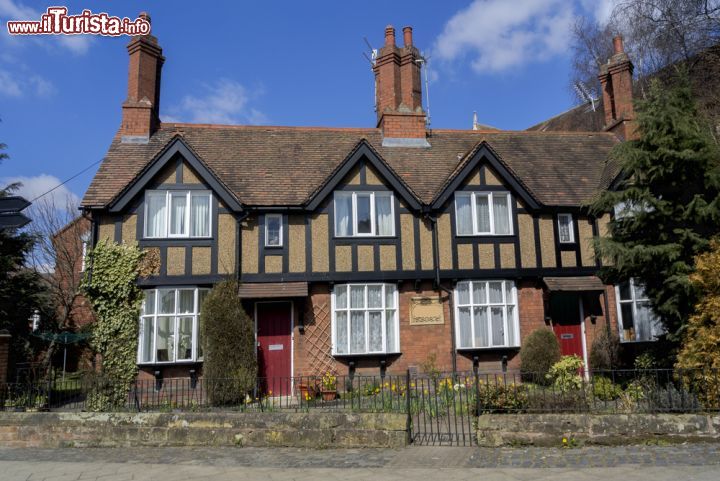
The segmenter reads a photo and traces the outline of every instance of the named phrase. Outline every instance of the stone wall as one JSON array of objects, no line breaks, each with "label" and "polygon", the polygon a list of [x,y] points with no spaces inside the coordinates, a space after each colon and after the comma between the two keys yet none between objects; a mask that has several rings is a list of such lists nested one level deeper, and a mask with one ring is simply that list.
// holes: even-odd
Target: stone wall
[{"label": "stone wall", "polygon": [[99,447],[150,446],[263,446],[320,448],[331,447],[337,448],[376,447],[396,448],[406,445],[406,416],[401,414],[299,413],[31,413],[0,412],[0,447]]},{"label": "stone wall", "polygon": [[518,415],[483,415],[478,418],[478,445],[487,447],[509,445],[561,446],[563,437],[579,444],[594,444],[615,445],[654,442],[684,442],[689,441],[720,442],[720,414],[620,414],[598,415],[568,414],[520,414]]}]

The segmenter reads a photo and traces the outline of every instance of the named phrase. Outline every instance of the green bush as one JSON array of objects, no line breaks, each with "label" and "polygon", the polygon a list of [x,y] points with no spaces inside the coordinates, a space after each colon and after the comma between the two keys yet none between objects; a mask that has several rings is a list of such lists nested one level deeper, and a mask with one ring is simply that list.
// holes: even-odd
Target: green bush
[{"label": "green bush", "polygon": [[256,386],[257,365],[254,324],[243,308],[238,293],[239,284],[235,281],[223,281],[215,286],[208,294],[201,307],[200,330],[204,356],[203,371],[210,403],[214,405],[234,405],[243,403]]},{"label": "green bush", "polygon": [[617,333],[607,329],[603,329],[600,335],[595,338],[592,343],[589,358],[589,367],[595,371],[605,371],[620,368],[620,340]]},{"label": "green bush", "polygon": [[623,392],[622,388],[607,378],[602,376],[597,376],[593,378],[593,393],[596,398],[602,401],[612,401],[618,399]]},{"label": "green bush", "polygon": [[576,391],[581,389],[583,384],[583,380],[579,372],[583,367],[583,361],[579,356],[575,355],[561,357],[560,361],[552,365],[546,377],[560,392]]},{"label": "green bush", "polygon": [[520,351],[521,363],[521,373],[524,381],[544,385],[548,384],[547,374],[552,365],[559,361],[561,357],[560,347],[555,334],[549,329],[545,328],[541,328],[531,332],[524,341]]}]

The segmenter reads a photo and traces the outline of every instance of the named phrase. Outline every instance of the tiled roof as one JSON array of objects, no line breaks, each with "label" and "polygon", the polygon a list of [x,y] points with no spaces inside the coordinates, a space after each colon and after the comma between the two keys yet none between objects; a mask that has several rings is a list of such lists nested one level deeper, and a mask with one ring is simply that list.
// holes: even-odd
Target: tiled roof
[{"label": "tiled roof", "polygon": [[517,176],[535,198],[547,205],[579,205],[589,200],[601,185],[608,152],[618,141],[612,134],[595,132],[539,132],[434,130],[429,138],[430,148],[383,147],[380,129],[354,129],[287,127],[233,126],[166,123],[155,133],[147,144],[121,143],[117,135],[84,197],[82,205],[86,207],[105,207],[154,159],[173,138],[179,135],[228,189],[245,205],[267,206],[274,205],[302,206],[363,138],[422,202],[429,204],[472,150],[484,141]]}]

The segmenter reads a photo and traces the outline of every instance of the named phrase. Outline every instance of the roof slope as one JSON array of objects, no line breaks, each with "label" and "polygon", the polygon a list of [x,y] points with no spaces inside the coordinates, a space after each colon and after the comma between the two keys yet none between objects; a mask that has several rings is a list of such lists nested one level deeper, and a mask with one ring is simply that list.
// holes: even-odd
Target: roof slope
[{"label": "roof slope", "polygon": [[366,140],[387,164],[422,202],[429,204],[447,182],[467,155],[484,140],[540,202],[547,205],[579,205],[589,200],[601,184],[608,152],[618,141],[612,134],[604,133],[477,131],[432,130],[429,148],[383,147],[380,129],[359,129],[235,126],[166,123],[162,125],[146,145],[124,144],[116,137],[83,199],[83,207],[104,207],[122,192],[164,148],[178,134],[210,169],[236,196],[244,205],[265,206],[302,206],[362,140]]}]

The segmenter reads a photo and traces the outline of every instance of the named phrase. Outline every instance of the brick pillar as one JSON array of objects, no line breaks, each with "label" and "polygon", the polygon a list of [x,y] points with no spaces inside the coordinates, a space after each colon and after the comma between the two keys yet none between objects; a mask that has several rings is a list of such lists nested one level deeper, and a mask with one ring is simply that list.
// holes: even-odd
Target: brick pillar
[{"label": "brick pillar", "polygon": [[609,59],[607,64],[601,66],[599,78],[602,88],[603,102],[605,117],[605,129],[616,134],[626,141],[637,138],[633,100],[632,81],[633,65],[624,49],[622,38],[618,36],[613,39],[614,49],[614,55]]},{"label": "brick pillar", "polygon": [[9,353],[11,336],[5,329],[0,332],[0,384],[3,384],[7,382],[7,378],[9,365]]}]

